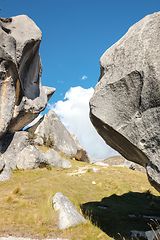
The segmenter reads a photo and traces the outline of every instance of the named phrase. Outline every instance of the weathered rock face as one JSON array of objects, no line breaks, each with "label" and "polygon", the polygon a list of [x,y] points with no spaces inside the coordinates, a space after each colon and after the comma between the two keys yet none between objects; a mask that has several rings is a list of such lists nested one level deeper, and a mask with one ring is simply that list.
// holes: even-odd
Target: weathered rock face
[{"label": "weathered rock face", "polygon": [[22,130],[21,129],[28,124],[37,117],[39,113],[45,109],[47,102],[54,92],[55,90],[54,88],[44,87],[41,86],[41,82],[40,80],[42,68],[39,53],[39,47],[41,40],[41,31],[31,19],[24,15],[20,15],[22,16],[18,16],[6,19],[0,18],[0,65],[0,137],[5,134],[7,130],[12,131]]},{"label": "weathered rock face", "polygon": [[43,166],[45,163],[45,159],[44,155],[39,148],[33,145],[30,145],[26,147],[18,154],[18,156],[16,160],[17,164],[17,168],[22,170],[33,169],[40,168],[42,164]]},{"label": "weathered rock face", "polygon": [[31,19],[24,15],[14,17],[5,19],[0,17],[0,102],[0,182],[9,179],[11,173],[10,168],[15,169],[30,169],[37,168],[48,165],[55,167],[69,168],[73,165],[68,160],[61,157],[58,152],[62,152],[66,156],[75,157],[78,149],[78,160],[90,161],[86,152],[72,136],[60,121],[55,113],[51,111],[46,115],[35,125],[31,128],[37,135],[36,143],[43,145],[45,139],[50,140],[56,151],[50,149],[45,155],[34,145],[33,136],[25,131],[20,131],[24,127],[34,120],[38,116],[40,112],[44,110],[48,101],[54,92],[54,88],[41,86],[41,80],[40,80],[42,69],[41,61],[39,53],[39,48],[42,35],[40,30]]},{"label": "weathered rock face", "polygon": [[54,147],[57,151],[59,151],[63,153],[67,156],[75,156],[77,150],[76,145],[74,140],[63,124],[60,121],[58,117],[54,111],[50,110],[36,125],[30,128],[30,131],[34,131],[37,136],[37,137],[35,140],[35,142],[41,145],[43,145],[43,137],[44,135],[47,139],[49,138],[53,141]]},{"label": "weathered rock face", "polygon": [[90,117],[93,124],[106,143],[119,152],[127,159],[143,166],[146,168],[150,183],[160,192],[160,130],[160,67],[160,12],[147,16],[143,19],[131,27],[129,30],[120,40],[104,53],[100,60],[101,74],[93,95],[90,101]]},{"label": "weathered rock face", "polygon": [[10,168],[14,169],[18,169],[22,170],[39,168],[46,167],[46,165],[48,165],[52,167],[61,167],[65,169],[72,167],[72,165],[68,160],[61,157],[56,151],[52,149],[48,150],[45,154],[36,146],[32,143],[32,145],[27,132],[23,131],[18,131],[18,132],[7,134],[0,139],[0,152],[2,153],[0,157],[0,181],[4,181],[10,178],[10,174],[11,174]]},{"label": "weathered rock face", "polygon": [[12,169],[16,169],[17,165],[17,159],[19,154],[23,149],[29,145],[29,140],[26,132],[24,131],[20,131],[18,132],[6,134],[0,140],[0,153],[2,153],[3,159],[5,163],[5,166],[8,166],[12,168]]},{"label": "weathered rock face", "polygon": [[63,153],[67,157],[76,157],[77,160],[88,162],[90,161],[89,157],[87,153],[81,146],[76,138],[73,134],[69,132],[59,119],[55,112],[51,110],[44,116],[44,117],[40,119],[38,123],[37,123],[28,130],[33,131],[34,131],[37,136],[35,140],[36,143],[41,145],[45,144],[43,142],[43,136],[45,136],[47,140],[48,139],[50,138],[53,142],[54,149],[59,152]]}]

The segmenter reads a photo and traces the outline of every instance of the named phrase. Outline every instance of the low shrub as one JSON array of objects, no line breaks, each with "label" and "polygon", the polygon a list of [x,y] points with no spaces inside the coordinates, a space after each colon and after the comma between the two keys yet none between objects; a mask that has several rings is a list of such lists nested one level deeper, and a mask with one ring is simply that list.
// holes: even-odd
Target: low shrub
[{"label": "low shrub", "polygon": [[42,137],[41,135],[42,141],[43,139],[43,144],[44,146],[52,148],[54,146],[54,142],[49,135],[48,139],[44,133]]}]

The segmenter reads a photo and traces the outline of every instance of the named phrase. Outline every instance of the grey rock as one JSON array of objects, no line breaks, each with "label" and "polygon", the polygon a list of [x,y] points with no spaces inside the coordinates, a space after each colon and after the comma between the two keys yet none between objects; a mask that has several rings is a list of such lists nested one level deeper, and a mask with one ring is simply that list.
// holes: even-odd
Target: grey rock
[{"label": "grey rock", "polygon": [[135,170],[136,169],[135,165],[136,164],[127,160],[125,160],[122,166],[125,167],[129,168],[130,169]]},{"label": "grey rock", "polygon": [[[37,135],[37,137],[35,141],[40,144],[43,145],[43,142],[42,137],[45,133],[45,135],[48,140],[49,136],[53,141],[55,150],[56,150],[65,154],[65,156],[70,157],[74,157],[76,153],[77,149],[76,143],[69,132],[61,122],[58,117],[54,111],[50,110],[36,125],[37,127],[35,131],[35,132]],[[34,126],[30,128],[34,130]]]},{"label": "grey rock", "polygon": [[0,181],[4,181],[9,180],[12,172],[11,171],[11,170],[9,166],[5,166],[0,172]]},{"label": "grey rock", "polygon": [[46,165],[46,160],[44,155],[39,148],[33,145],[28,145],[30,146],[25,147],[19,154],[16,161],[17,163],[17,168],[21,170],[34,169],[38,168],[43,167]]},{"label": "grey rock", "polygon": [[5,166],[5,164],[4,160],[2,156],[0,156],[0,173],[1,173]]},{"label": "grey rock", "polygon": [[77,146],[77,151],[75,157],[75,158],[77,161],[81,161],[85,162],[90,163],[90,158],[87,152],[80,144],[77,137],[76,136],[73,132],[70,132],[70,133],[75,141]]},{"label": "grey rock", "polygon": [[46,159],[46,164],[51,166],[52,167],[61,167],[65,169],[73,167],[72,166],[72,165],[68,160],[61,157],[54,149],[51,149],[47,151],[44,155]]},{"label": "grey rock", "polygon": [[41,80],[40,80],[42,69],[41,62],[39,54],[39,48],[41,40],[41,31],[32,20],[28,17],[24,15],[18,16],[6,19],[4,18],[0,18],[0,58],[2,59],[0,63],[0,125],[0,138],[8,131],[15,131],[20,130],[28,124],[38,116],[40,112],[44,110],[50,97],[51,97],[55,90],[54,88],[44,87],[41,86]]},{"label": "grey rock", "polygon": [[64,158],[62,160],[62,168],[67,169],[71,168],[72,167],[72,163],[68,160]]},{"label": "grey rock", "polygon": [[76,209],[72,203],[70,201],[64,194],[60,193],[56,193],[53,198],[53,207],[55,211],[59,210],[59,229],[65,229],[70,227],[75,226],[82,222],[83,223],[87,222],[86,221]]},{"label": "grey rock", "polygon": [[90,101],[90,117],[93,124],[106,143],[116,150],[128,160],[132,161],[141,165],[146,168],[149,181],[160,192],[160,166],[159,162],[160,150],[160,134],[158,130],[160,127],[160,123],[159,119],[160,113],[160,72],[159,68],[160,62],[160,31],[159,27],[160,23],[160,12],[147,16],[131,27],[128,31],[122,38],[103,54],[100,60],[101,74],[93,95]]},{"label": "grey rock", "polygon": [[28,137],[28,133],[24,131],[21,131],[13,133],[4,135],[0,140],[0,151],[2,154],[4,161],[6,165],[11,167],[12,169],[16,169],[17,161],[18,156],[21,151],[27,146],[29,145]]},{"label": "grey rock", "polygon": [[69,132],[59,119],[55,112],[51,110],[44,116],[44,117],[40,119],[38,123],[37,123],[28,130],[34,131],[36,135],[37,133],[37,137],[34,141],[38,144],[43,145],[43,141],[42,136],[43,138],[44,134],[47,139],[50,138],[53,142],[53,146],[56,151],[63,153],[66,157],[70,157],[72,158],[76,156],[77,152],[81,150],[81,151],[85,153],[86,154],[78,153],[78,155],[80,160],[83,161],[89,161],[87,156],[88,156],[85,150],[83,149],[82,151],[82,148],[75,138],[75,136]]},{"label": "grey rock", "polygon": [[104,161],[96,161],[94,164],[99,166],[108,167],[109,165],[108,164],[103,162]]},{"label": "grey rock", "polygon": [[45,154],[44,153],[46,160],[47,164],[51,166],[52,167],[62,167],[62,159],[60,155],[53,149],[48,150]]},{"label": "grey rock", "polygon": [[138,237],[142,238],[140,237],[150,240],[154,240],[159,239],[160,229],[156,229],[158,230],[152,230],[148,231],[144,232],[146,231],[142,231],[132,230],[131,233],[131,237],[136,238],[140,238]]},{"label": "grey rock", "polygon": [[146,173],[146,171],[144,167],[140,165],[133,162],[127,160],[123,157],[120,155],[116,155],[118,156],[113,156],[108,158],[104,160],[101,160],[102,163],[105,163],[109,165],[110,166],[118,166],[130,168],[130,169],[141,172]]}]

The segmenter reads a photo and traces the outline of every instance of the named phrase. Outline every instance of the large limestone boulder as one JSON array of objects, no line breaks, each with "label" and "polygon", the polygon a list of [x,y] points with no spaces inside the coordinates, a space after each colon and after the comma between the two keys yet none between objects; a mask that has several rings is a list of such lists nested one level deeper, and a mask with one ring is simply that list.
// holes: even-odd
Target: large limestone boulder
[{"label": "large limestone boulder", "polygon": [[76,159],[82,161],[89,162],[89,157],[86,151],[82,148],[74,134],[69,132],[59,119],[55,112],[51,109],[46,115],[37,122],[34,126],[30,127],[28,131],[34,132],[37,136],[35,140],[36,144],[43,145],[44,143],[44,138],[45,136],[46,140],[50,139],[52,142],[54,149],[59,152],[63,153],[67,157],[76,157]]},{"label": "large limestone boulder", "polygon": [[40,112],[44,110],[50,97],[51,97],[55,90],[54,88],[42,87],[40,79],[42,70],[41,62],[39,54],[39,48],[41,40],[41,31],[32,20],[28,17],[24,15],[14,17],[5,19],[6,18],[0,18],[0,59],[1,57],[0,66],[0,137],[4,135],[8,131],[16,131],[21,129],[28,124],[38,116]]},{"label": "large limestone boulder", "polygon": [[109,145],[129,160],[139,164],[146,168],[148,177],[151,184],[159,191],[160,191],[160,119],[160,32],[160,12],[147,16],[131,27],[125,35],[116,43],[104,53],[100,60],[101,74],[93,95],[90,101],[90,117],[93,124],[99,133],[106,142]]}]

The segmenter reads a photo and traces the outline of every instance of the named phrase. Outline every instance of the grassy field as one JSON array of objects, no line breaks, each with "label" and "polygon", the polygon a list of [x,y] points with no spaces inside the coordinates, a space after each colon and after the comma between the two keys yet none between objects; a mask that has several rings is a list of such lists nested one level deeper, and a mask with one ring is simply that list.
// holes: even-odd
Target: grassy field
[{"label": "grassy field", "polygon": [[[12,173],[10,181],[0,182],[0,236],[7,236],[7,235],[38,238],[38,239],[59,237],[71,239],[102,239],[130,239],[130,230],[149,230],[156,227],[152,220],[143,218],[142,215],[156,216],[160,216],[160,195],[155,189],[150,186],[147,179],[146,174],[134,171],[126,168],[118,167],[100,167],[72,160],[73,168],[66,170],[59,168],[46,169],[46,168],[33,170],[21,171],[17,170]],[[66,195],[87,220],[87,224],[81,224],[63,231],[58,229],[58,212],[55,212],[52,207],[52,198],[57,192],[61,192]],[[81,174],[76,172],[86,169],[86,173]],[[136,216],[131,219],[128,214],[133,214]],[[93,172],[93,168],[98,168],[98,172]],[[91,183],[95,180],[95,184]]]}]

